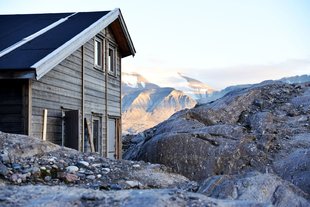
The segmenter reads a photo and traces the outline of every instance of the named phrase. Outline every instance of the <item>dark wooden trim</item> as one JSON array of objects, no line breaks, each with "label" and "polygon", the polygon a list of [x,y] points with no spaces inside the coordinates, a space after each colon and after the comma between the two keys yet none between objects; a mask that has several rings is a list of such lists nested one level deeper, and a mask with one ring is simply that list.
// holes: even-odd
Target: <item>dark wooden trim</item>
[{"label": "dark wooden trim", "polygon": [[27,105],[28,107],[27,120],[28,118],[27,122],[28,128],[27,132],[28,136],[32,136],[32,81],[30,78],[28,81],[27,87],[28,85],[28,101]]},{"label": "dark wooden trim", "polygon": [[0,79],[35,79],[35,70],[33,69],[18,70],[12,69],[14,70],[0,70]]},{"label": "dark wooden trim", "polygon": [[[119,153],[118,151],[119,155],[119,159],[122,159],[122,98],[120,98],[120,111],[119,126]],[[120,73],[120,83],[122,83],[122,67],[121,60],[120,58],[120,63],[119,67]],[[122,88],[120,85],[120,94],[122,94]]]},{"label": "dark wooden trim", "polygon": [[108,68],[107,64],[108,44],[108,40],[106,39],[104,39],[104,47],[105,51],[104,55],[105,61],[105,113],[106,111],[105,116],[106,132],[105,147],[106,145],[106,158],[108,155],[108,73],[107,68]]}]

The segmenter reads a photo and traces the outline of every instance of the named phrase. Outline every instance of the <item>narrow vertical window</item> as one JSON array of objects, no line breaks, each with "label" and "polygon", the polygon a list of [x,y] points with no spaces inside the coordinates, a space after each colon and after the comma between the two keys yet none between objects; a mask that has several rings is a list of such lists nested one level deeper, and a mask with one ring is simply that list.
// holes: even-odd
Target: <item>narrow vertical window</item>
[{"label": "narrow vertical window", "polygon": [[95,37],[94,46],[94,66],[98,68],[102,68],[102,41],[100,39],[96,38]]},{"label": "narrow vertical window", "polygon": [[113,74],[115,73],[115,57],[114,50],[113,48],[109,48],[108,55],[108,71]]},{"label": "narrow vertical window", "polygon": [[99,152],[100,153],[101,146],[100,148],[101,142],[101,138],[100,134],[101,130],[100,131],[101,125],[100,118],[96,116],[97,117],[93,117],[92,130],[93,130],[92,132],[94,148],[95,148],[95,152]]}]

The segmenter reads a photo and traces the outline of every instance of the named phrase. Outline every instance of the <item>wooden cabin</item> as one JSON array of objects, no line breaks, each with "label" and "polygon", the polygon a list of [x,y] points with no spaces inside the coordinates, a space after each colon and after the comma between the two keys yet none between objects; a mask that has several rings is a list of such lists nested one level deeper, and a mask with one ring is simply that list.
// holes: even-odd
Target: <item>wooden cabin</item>
[{"label": "wooden cabin", "polygon": [[0,131],[27,135],[37,137],[64,146],[87,152],[93,151],[109,158],[121,158],[121,58],[135,55],[135,49],[120,10],[116,9],[111,11],[43,14],[0,15]]}]

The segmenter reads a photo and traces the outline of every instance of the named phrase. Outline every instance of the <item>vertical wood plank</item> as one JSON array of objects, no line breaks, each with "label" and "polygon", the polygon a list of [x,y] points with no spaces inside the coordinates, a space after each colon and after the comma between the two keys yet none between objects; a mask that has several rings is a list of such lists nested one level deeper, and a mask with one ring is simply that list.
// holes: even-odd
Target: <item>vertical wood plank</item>
[{"label": "vertical wood plank", "polygon": [[30,78],[28,81],[28,118],[27,116],[28,120],[27,122],[28,126],[28,136],[32,136],[32,81]]},{"label": "vertical wood plank", "polygon": [[92,130],[91,129],[90,124],[86,118],[85,117],[85,122],[87,126],[88,136],[89,143],[91,148],[91,152],[95,152],[95,150],[93,142]]},{"label": "vertical wood plank", "polygon": [[46,141],[46,137],[47,127],[47,115],[48,111],[49,110],[45,109],[43,111],[43,127],[42,138],[45,142]]},{"label": "vertical wood plank", "polygon": [[107,66],[108,46],[108,41],[105,37],[104,43],[105,41],[105,64],[106,62],[105,67],[105,116],[106,132],[106,137],[105,141],[106,149],[106,158],[108,155],[108,75]]},{"label": "vertical wood plank", "polygon": [[84,148],[85,130],[85,124],[84,120],[85,116],[85,62],[84,64],[85,59],[84,44],[81,48],[82,57],[81,64],[82,65],[81,69],[82,75],[81,73],[82,83],[82,96],[81,101],[82,119],[82,130],[81,143],[81,147],[80,151],[84,152]]}]

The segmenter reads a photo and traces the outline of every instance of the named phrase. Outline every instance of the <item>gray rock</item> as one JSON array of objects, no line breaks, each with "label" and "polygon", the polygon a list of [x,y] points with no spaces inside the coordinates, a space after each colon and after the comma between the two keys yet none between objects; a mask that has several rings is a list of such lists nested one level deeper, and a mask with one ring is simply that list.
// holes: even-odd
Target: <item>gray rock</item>
[{"label": "gray rock", "polygon": [[166,189],[158,190],[134,190],[108,191],[108,192],[77,188],[76,187],[52,186],[23,186],[19,187],[15,186],[0,186],[0,196],[1,206],[5,207],[26,206],[24,207],[37,206],[53,207],[72,206],[83,206],[87,207],[94,206],[105,206],[109,207],[114,206],[121,206],[132,207],[141,206],[148,207],[169,206],[173,207],[184,206],[210,206],[233,207],[261,207],[268,206],[270,205],[259,202],[247,201],[241,201],[237,200],[233,201],[216,199],[207,197],[201,194],[188,192],[179,190],[170,190]]},{"label": "gray rock", "polygon": [[7,153],[3,154],[0,155],[0,161],[1,159],[3,163],[10,163],[10,159]]},{"label": "gray rock", "polygon": [[143,185],[139,182],[139,181],[126,181],[125,183],[131,187],[129,188],[140,188],[138,187]]},{"label": "gray rock", "polygon": [[289,181],[300,187],[300,188],[306,192],[310,192],[310,150],[309,148],[307,149],[298,149],[287,155],[286,157],[280,158],[274,163],[274,169],[276,173],[284,179]]},{"label": "gray rock", "polygon": [[203,182],[198,191],[199,192],[214,198],[234,200],[241,200],[254,201],[272,204],[272,205],[281,207],[290,206],[303,206],[305,207],[310,205],[309,199],[310,197],[295,186],[283,180],[279,177],[271,174],[264,174],[256,172],[252,172],[241,175],[237,175],[231,176],[227,175],[215,176],[209,178]]},{"label": "gray rock", "polygon": [[162,123],[144,132],[144,136],[135,135],[139,138],[131,137],[132,141],[143,139],[139,142],[126,143],[130,146],[123,154],[123,159],[136,160],[142,160],[147,162],[163,164],[172,168],[172,170],[198,182],[215,175],[230,175],[249,171],[272,172],[284,179],[291,182],[306,192],[310,193],[309,183],[310,171],[309,165],[310,129],[310,104],[308,100],[310,96],[310,82],[297,85],[293,85],[277,82],[269,81],[230,93],[215,101],[197,106],[195,108],[178,112]]},{"label": "gray rock", "polygon": [[66,166],[66,171],[69,173],[75,173],[79,171],[79,168],[76,166],[68,166],[67,168]]},{"label": "gray rock", "polygon": [[79,167],[88,167],[89,165],[89,163],[85,161],[79,161],[78,164]]},{"label": "gray rock", "polygon": [[89,175],[87,176],[86,177],[86,178],[92,180],[96,179],[96,176],[94,175]]},{"label": "gray rock", "polygon": [[[29,151],[33,148],[35,152],[28,152],[27,155],[34,154],[30,158],[25,154],[17,151],[17,155],[12,159],[17,167],[12,170],[11,162],[3,164],[2,168],[4,173],[10,173],[6,176],[0,176],[4,183],[13,184],[23,183],[23,185],[30,184],[62,185],[74,185],[83,188],[117,190],[131,188],[123,183],[127,180],[135,180],[144,184],[138,188],[144,189],[157,188],[168,188],[193,189],[197,187],[196,183],[189,180],[183,176],[172,173],[170,169],[158,164],[154,165],[149,163],[128,161],[124,160],[111,160],[92,153],[84,153],[65,148],[55,147],[55,150],[48,150],[45,152],[37,153],[38,151],[35,147],[47,148],[43,145],[51,146],[49,142],[41,142],[37,140],[32,140],[33,138],[28,137],[27,148]],[[24,140],[25,136],[0,133],[0,153],[6,152],[10,152],[13,146],[16,151],[16,146],[22,143],[24,146]],[[79,168],[75,165],[83,166],[83,168]],[[33,147],[30,143],[34,143]]]},{"label": "gray rock", "polygon": [[9,172],[8,168],[0,161],[0,176],[6,176]]},{"label": "gray rock", "polygon": [[41,140],[36,138],[32,138],[24,135],[10,134],[0,132],[0,147],[4,152],[8,152],[8,156],[10,157],[10,161],[14,161],[14,159],[18,158],[22,158],[31,157],[35,155],[46,153],[52,151],[59,149],[61,149],[61,147],[55,144],[53,144],[49,142],[45,142]]}]

